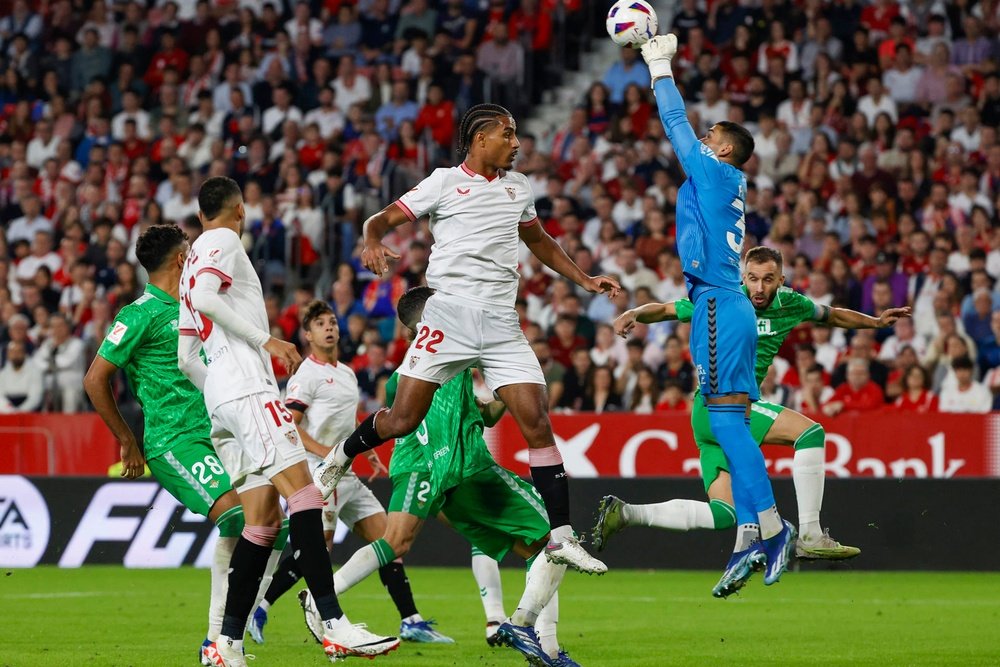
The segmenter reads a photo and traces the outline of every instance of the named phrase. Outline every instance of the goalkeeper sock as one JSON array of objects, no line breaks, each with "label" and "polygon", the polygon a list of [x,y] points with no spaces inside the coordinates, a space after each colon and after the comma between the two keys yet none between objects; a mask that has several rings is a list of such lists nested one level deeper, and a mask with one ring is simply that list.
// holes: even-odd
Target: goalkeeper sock
[{"label": "goalkeeper sock", "polygon": [[782,523],[775,509],[775,502],[762,453],[751,435],[749,427],[744,418],[746,406],[734,404],[709,404],[708,410],[711,429],[722,447],[729,463],[738,524],[760,523],[765,540],[781,531]]},{"label": "goalkeeper sock", "polygon": [[760,539],[760,526],[754,523],[748,524],[740,524],[737,528],[737,533],[736,546],[734,551],[737,552],[750,548],[753,542]]},{"label": "goalkeeper sock", "polygon": [[478,587],[486,618],[488,623],[502,623],[506,617],[503,605],[501,578],[497,561],[473,547],[472,552],[472,571]]},{"label": "goalkeeper sock", "polygon": [[277,566],[273,575],[272,580],[264,595],[264,597],[259,606],[266,610],[278,600],[282,595],[295,586],[297,582],[301,579],[302,573],[295,558],[290,555],[284,558]]},{"label": "goalkeeper sock", "polygon": [[357,550],[347,562],[335,573],[334,578],[335,589],[338,595],[345,592],[380,568],[396,559],[396,555],[388,543],[384,539],[380,539]]},{"label": "goalkeeper sock", "polygon": [[520,626],[533,626],[543,608],[551,599],[562,580],[566,570],[566,566],[553,564],[543,555],[536,555],[529,569],[527,583],[514,615],[511,617],[513,624]]},{"label": "goalkeeper sock", "polygon": [[798,507],[799,534],[804,541],[814,541],[822,537],[820,518],[825,482],[825,433],[821,425],[815,424],[799,436],[795,443],[795,450],[792,472]]},{"label": "goalkeeper sock", "polygon": [[559,646],[557,636],[557,628],[559,608],[558,599],[558,591],[556,591],[542,610],[537,619],[535,625],[536,632],[543,650],[550,658],[554,659],[558,657]]},{"label": "goalkeeper sock", "polygon": [[568,480],[561,454],[555,445],[538,449],[529,449],[529,464],[532,481],[543,501],[549,518],[549,524],[553,531],[560,528],[559,537],[552,535],[553,540],[558,540],[567,533],[572,534],[570,528]]},{"label": "goalkeeper sock", "polygon": [[396,607],[402,619],[411,620],[423,620],[418,618],[413,618],[419,616],[413,597],[413,593],[402,562],[397,559],[379,568],[379,577]]}]

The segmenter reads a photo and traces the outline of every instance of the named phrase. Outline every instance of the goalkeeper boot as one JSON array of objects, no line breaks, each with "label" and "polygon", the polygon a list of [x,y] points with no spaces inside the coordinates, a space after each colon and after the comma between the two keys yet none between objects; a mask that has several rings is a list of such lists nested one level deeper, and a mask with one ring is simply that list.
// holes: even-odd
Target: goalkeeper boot
[{"label": "goalkeeper boot", "polygon": [[755,540],[749,548],[733,553],[721,578],[712,591],[713,596],[719,598],[725,598],[743,588],[754,572],[763,569],[766,559],[766,554],[761,543]]},{"label": "goalkeeper boot", "polygon": [[822,536],[813,541],[807,541],[800,536],[796,541],[795,545],[796,557],[801,559],[824,560],[847,560],[857,556],[862,552],[858,547],[842,545],[831,537],[828,529],[823,531]]},{"label": "goalkeeper boot", "polygon": [[313,480],[325,500],[330,497],[341,479],[351,468],[353,458],[342,463],[338,462],[338,454],[342,450],[345,441],[341,441],[334,446],[329,453],[313,472]]},{"label": "goalkeeper boot", "polygon": [[455,643],[454,639],[444,635],[433,628],[435,621],[431,620],[408,621],[404,620],[401,623],[399,637],[401,640],[419,643],[428,643],[451,644]]},{"label": "goalkeeper boot", "polygon": [[252,615],[248,627],[249,633],[254,642],[258,644],[264,644],[264,639],[263,630],[268,621],[268,614],[264,609],[258,606]]},{"label": "goalkeeper boot", "polygon": [[597,520],[593,532],[592,538],[595,549],[599,552],[605,548],[610,537],[626,526],[622,514],[622,509],[625,503],[614,495],[608,495],[601,500],[598,509]]},{"label": "goalkeeper boot", "polygon": [[782,574],[786,570],[794,549],[796,534],[796,529],[787,520],[783,520],[783,527],[781,532],[763,541],[763,545],[767,558],[764,576],[764,585],[771,585],[778,582]]},{"label": "goalkeeper boot", "polygon": [[579,663],[572,659],[566,650],[560,649],[557,656],[551,664],[556,667],[582,667]]},{"label": "goalkeeper boot", "polygon": [[299,592],[298,597],[300,605],[303,611],[305,624],[309,632],[317,643],[322,644],[324,631],[323,625],[323,621],[313,601],[311,594],[308,589],[304,589]]},{"label": "goalkeeper boot", "polygon": [[546,559],[553,564],[562,564],[583,573],[601,575],[607,572],[607,565],[590,555],[581,545],[579,539],[574,536],[568,536],[558,542],[550,541],[544,549]]},{"label": "goalkeeper boot", "polygon": [[348,622],[324,621],[323,647],[326,654],[332,662],[349,657],[366,657],[372,659],[377,656],[386,654],[399,647],[400,641],[394,636],[379,636],[367,630],[365,624],[352,624]]},{"label": "goalkeeper boot", "polygon": [[548,667],[555,664],[543,649],[533,626],[515,626],[509,619],[499,626],[497,633],[503,644],[516,650],[521,653],[532,667]]}]

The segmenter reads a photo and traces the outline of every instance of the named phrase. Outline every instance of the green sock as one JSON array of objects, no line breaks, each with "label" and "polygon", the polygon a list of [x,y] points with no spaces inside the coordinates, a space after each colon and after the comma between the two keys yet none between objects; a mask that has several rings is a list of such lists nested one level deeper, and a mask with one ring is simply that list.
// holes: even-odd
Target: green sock
[{"label": "green sock", "polygon": [[233,538],[238,538],[241,534],[245,524],[245,520],[242,507],[238,505],[231,508],[218,517],[216,523],[220,537]]},{"label": "green sock", "polygon": [[382,538],[381,538],[370,544],[378,560],[379,568],[395,560],[397,556],[389,544]]},{"label": "green sock", "polygon": [[708,503],[714,520],[714,526],[716,530],[720,530],[732,528],[736,525],[736,514],[734,508],[729,504],[721,500],[713,499]]}]

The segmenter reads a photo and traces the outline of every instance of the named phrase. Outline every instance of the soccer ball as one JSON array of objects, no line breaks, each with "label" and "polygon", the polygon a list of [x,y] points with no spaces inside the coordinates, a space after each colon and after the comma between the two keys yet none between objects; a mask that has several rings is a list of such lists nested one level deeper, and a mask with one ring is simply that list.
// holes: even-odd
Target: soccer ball
[{"label": "soccer ball", "polygon": [[606,28],[609,35],[614,42],[620,46],[637,48],[656,35],[658,27],[657,15],[649,3],[643,0],[619,0],[613,4],[608,13],[606,21]]}]

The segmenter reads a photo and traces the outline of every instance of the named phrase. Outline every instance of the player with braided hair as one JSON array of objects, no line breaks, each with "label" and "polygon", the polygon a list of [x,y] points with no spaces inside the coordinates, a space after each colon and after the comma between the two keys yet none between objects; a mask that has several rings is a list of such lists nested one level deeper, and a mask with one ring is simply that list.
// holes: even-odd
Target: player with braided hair
[{"label": "player with braided hair", "polygon": [[600,575],[608,568],[581,548],[570,524],[568,480],[547,412],[546,383],[538,362],[521,330],[514,306],[518,287],[518,249],[520,240],[547,266],[590,292],[616,296],[621,286],[611,277],[586,275],[542,227],[535,212],[534,199],[527,177],[511,170],[519,145],[514,117],[502,106],[484,104],[470,108],[460,124],[460,143],[465,160],[457,167],[439,168],[410,191],[365,222],[362,261],[366,268],[380,275],[389,271],[389,261],[400,256],[381,242],[391,229],[428,215],[434,243],[426,275],[427,284],[436,291],[427,302],[414,339],[399,368],[399,382],[394,405],[369,417],[344,441],[338,444],[314,474],[318,486],[329,495],[353,458],[391,439],[413,433],[427,414],[437,388],[476,364],[482,369],[486,384],[508,407],[528,444],[532,479],[545,504],[552,531],[545,553],[549,561]]}]

